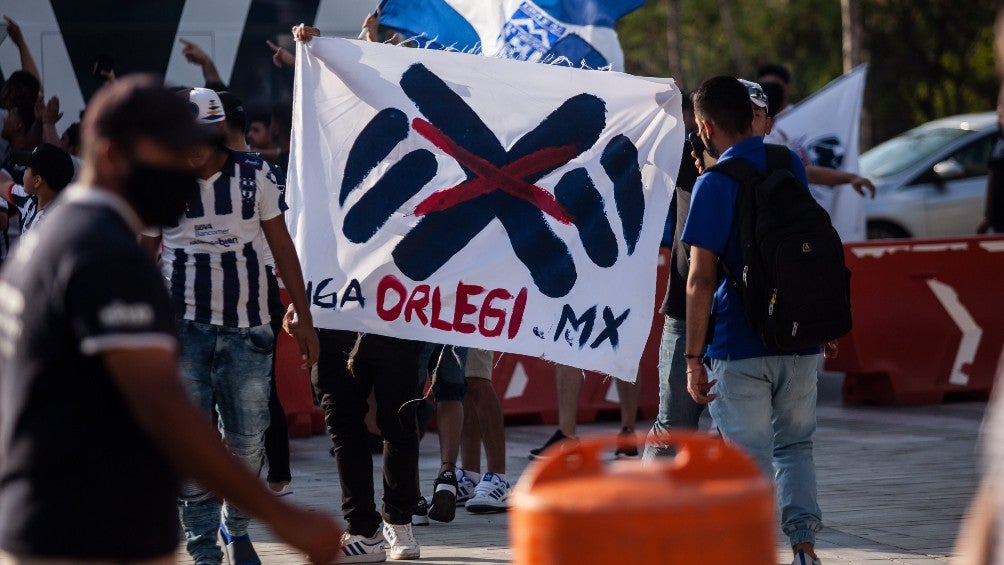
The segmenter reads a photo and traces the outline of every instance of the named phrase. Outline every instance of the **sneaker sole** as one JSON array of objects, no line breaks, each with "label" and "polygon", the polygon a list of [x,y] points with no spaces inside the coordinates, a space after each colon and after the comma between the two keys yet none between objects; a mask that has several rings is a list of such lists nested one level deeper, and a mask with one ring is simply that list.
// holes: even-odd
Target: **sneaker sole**
[{"label": "sneaker sole", "polygon": [[428,526],[430,523],[428,516],[414,515],[413,514],[411,524],[414,526]]},{"label": "sneaker sole", "polygon": [[387,556],[386,553],[374,553],[376,554],[352,555],[342,555],[340,559],[338,559],[338,563],[364,563],[383,562],[387,560]]},{"label": "sneaker sole", "polygon": [[466,507],[467,511],[473,513],[477,514],[496,513],[507,512],[508,508],[508,505],[497,506],[487,503],[480,503],[476,504],[468,504]]},{"label": "sneaker sole", "polygon": [[430,518],[439,522],[451,522],[455,519],[456,501],[456,496],[448,491],[444,490],[435,492],[432,498],[432,504],[429,509],[428,513]]},{"label": "sneaker sole", "polygon": [[416,549],[415,551],[410,551],[397,553],[389,552],[387,555],[387,559],[392,560],[411,560],[420,558],[420,549]]}]

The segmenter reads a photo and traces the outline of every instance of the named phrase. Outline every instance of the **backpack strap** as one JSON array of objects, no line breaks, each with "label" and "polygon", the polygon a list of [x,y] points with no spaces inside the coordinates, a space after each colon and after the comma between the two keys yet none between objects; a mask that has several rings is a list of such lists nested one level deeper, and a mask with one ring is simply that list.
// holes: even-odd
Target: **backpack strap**
[{"label": "backpack strap", "polygon": [[718,163],[708,169],[708,172],[716,172],[724,174],[743,186],[748,186],[757,182],[763,178],[764,174],[753,165],[745,159],[734,157]]},{"label": "backpack strap", "polygon": [[[765,175],[749,162],[740,158],[730,158],[713,166],[707,170],[718,172],[726,175],[742,185],[754,183],[762,179]],[[791,171],[792,163],[791,151],[785,146],[774,144],[764,144],[766,156],[766,172],[782,169]]]},{"label": "backpack strap", "polygon": [[768,171],[783,169],[791,171],[792,165],[792,158],[791,151],[785,145],[771,144],[765,144],[766,160],[766,167]]}]

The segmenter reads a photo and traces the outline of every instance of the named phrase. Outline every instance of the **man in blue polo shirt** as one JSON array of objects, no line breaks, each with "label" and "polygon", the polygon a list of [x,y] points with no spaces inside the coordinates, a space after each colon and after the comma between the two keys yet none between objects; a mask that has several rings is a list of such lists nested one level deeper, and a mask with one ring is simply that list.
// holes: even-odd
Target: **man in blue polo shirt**
[{"label": "man in blue polo shirt", "polygon": [[[816,483],[811,441],[815,429],[816,377],[819,347],[787,354],[766,349],[747,320],[739,294],[725,278],[719,282],[718,269],[719,258],[734,272],[740,272],[741,256],[738,227],[734,215],[739,184],[722,173],[711,171],[701,175],[694,186],[690,212],[681,238],[691,246],[691,263],[687,286],[686,356],[689,392],[695,401],[706,404],[724,437],[749,451],[763,471],[776,479],[783,528],[794,550],[794,565],[819,564],[814,551],[815,534],[821,527],[821,515],[816,499]],[[766,153],[762,139],[751,132],[752,112],[748,90],[734,77],[715,77],[702,84],[692,95],[699,135],[711,155],[722,162],[732,158],[745,159],[762,171],[766,166]],[[792,153],[790,170],[803,185],[808,183],[801,161]],[[705,343],[712,309],[715,313],[712,342]]]}]

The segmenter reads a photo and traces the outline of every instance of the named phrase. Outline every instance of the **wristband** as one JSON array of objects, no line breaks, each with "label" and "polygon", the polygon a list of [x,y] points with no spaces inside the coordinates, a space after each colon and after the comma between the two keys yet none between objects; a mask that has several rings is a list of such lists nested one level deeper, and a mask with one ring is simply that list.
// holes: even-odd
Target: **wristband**
[{"label": "wristband", "polygon": [[699,354],[697,355],[685,354],[684,357],[686,359],[696,359],[701,362],[703,363],[704,359],[704,356]]}]

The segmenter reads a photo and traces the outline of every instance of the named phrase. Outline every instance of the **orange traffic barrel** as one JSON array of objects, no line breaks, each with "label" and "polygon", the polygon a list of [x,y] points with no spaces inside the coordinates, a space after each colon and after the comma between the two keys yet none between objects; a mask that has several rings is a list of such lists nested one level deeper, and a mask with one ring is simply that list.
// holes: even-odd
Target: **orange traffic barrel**
[{"label": "orange traffic barrel", "polygon": [[654,461],[626,460],[604,461],[600,459],[624,440],[616,436],[585,438],[578,442],[556,446],[549,459],[532,463],[523,473],[510,500],[510,534],[514,565],[651,564],[741,563],[745,565],[776,565],[774,501],[772,486],[750,457],[718,438],[703,434],[677,432],[665,435],[665,442],[676,449],[675,457],[658,458]]}]

